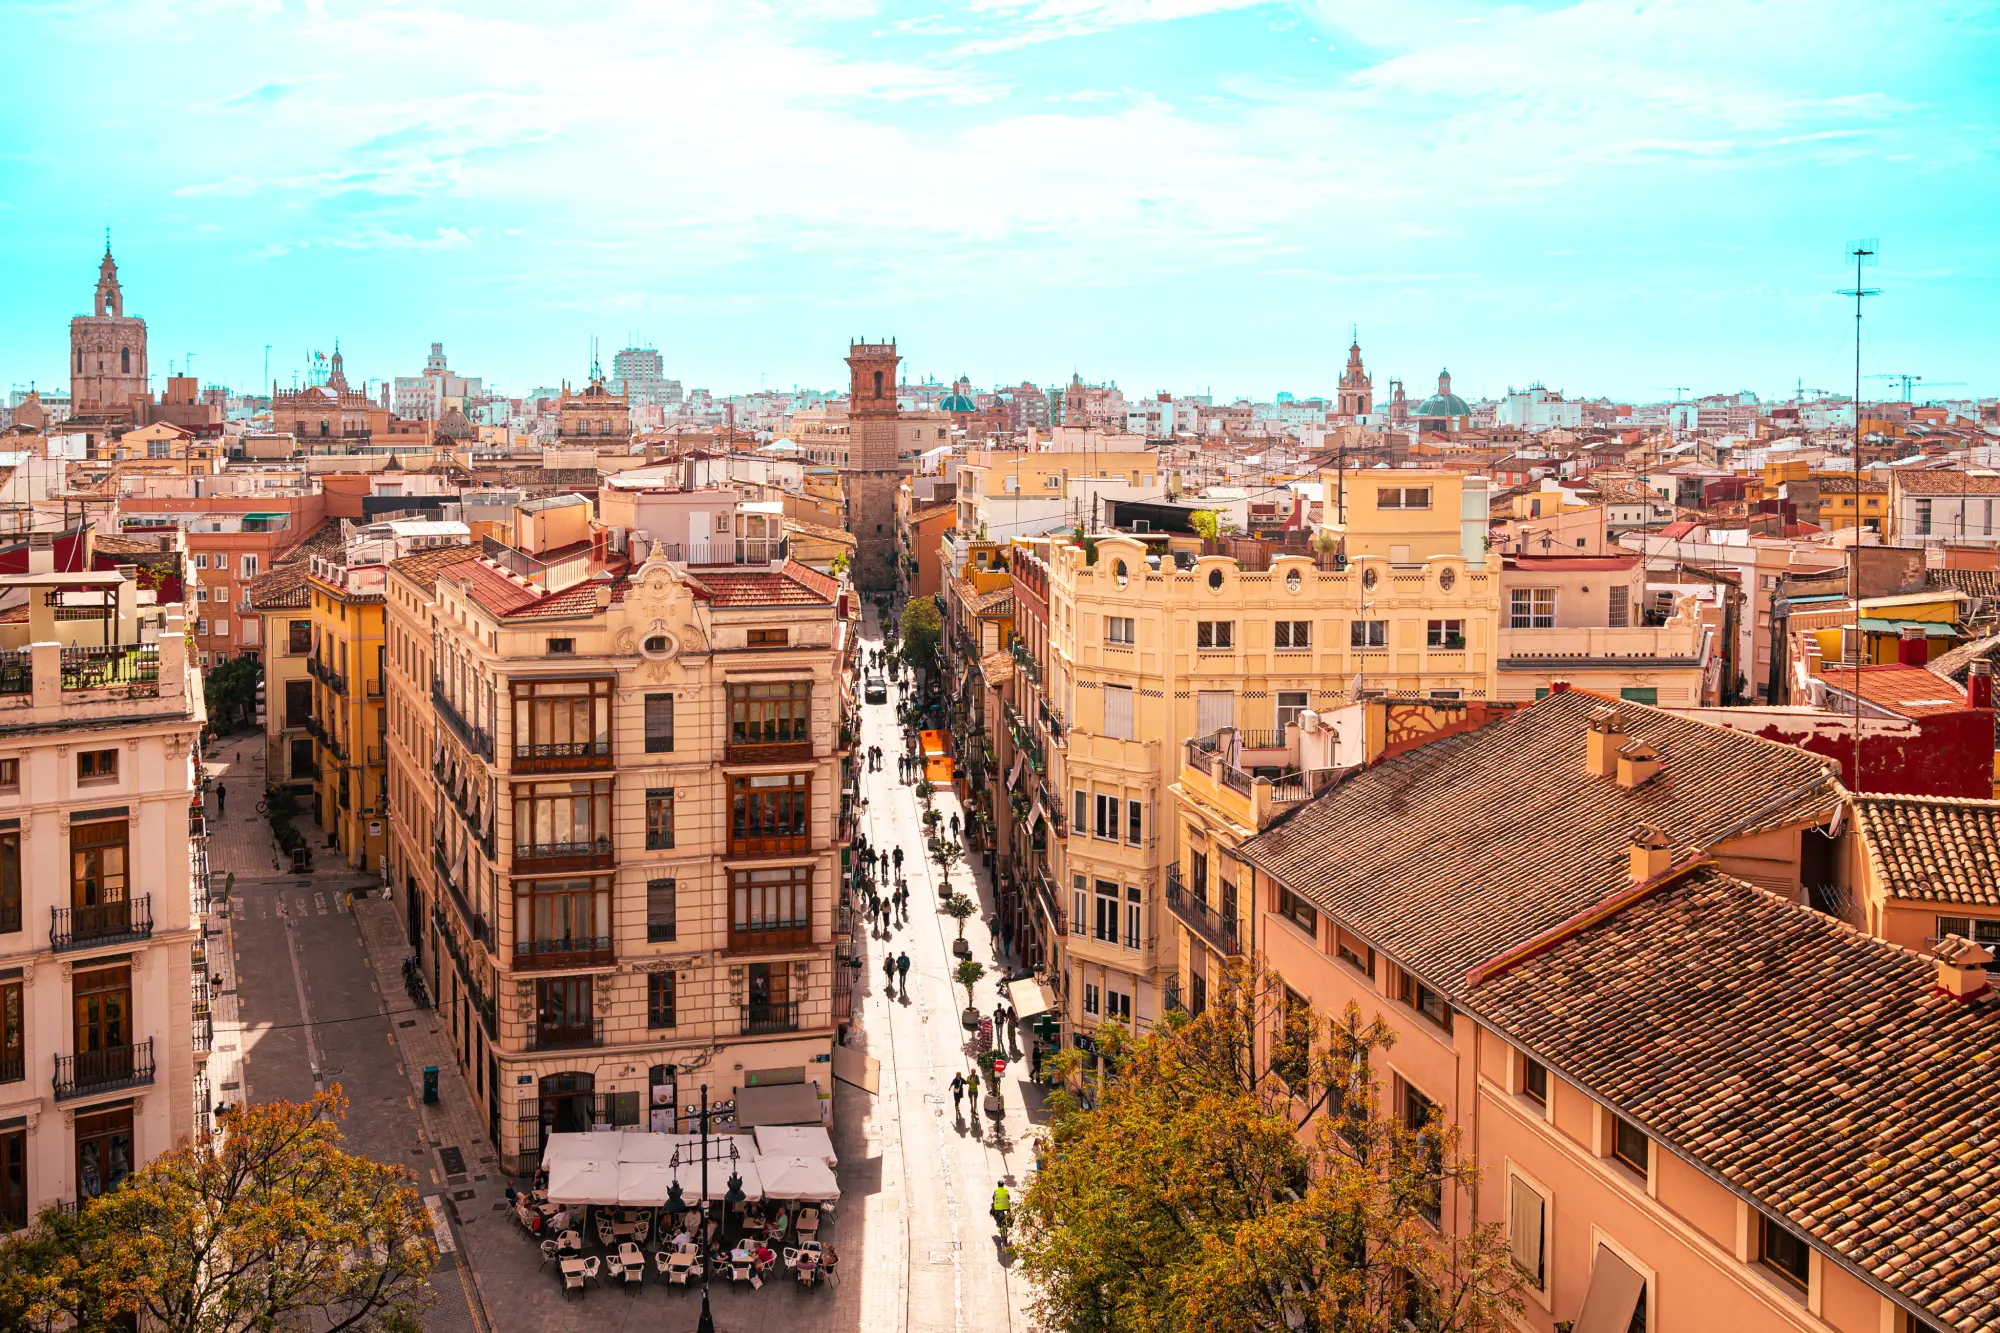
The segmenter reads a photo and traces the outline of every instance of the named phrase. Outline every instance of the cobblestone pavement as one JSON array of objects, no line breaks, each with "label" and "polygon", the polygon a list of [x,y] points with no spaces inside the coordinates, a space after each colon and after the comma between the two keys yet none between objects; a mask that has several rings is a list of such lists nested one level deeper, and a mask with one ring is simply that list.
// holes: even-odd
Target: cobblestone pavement
[{"label": "cobblestone pavement", "polygon": [[[426,1328],[567,1333],[571,1330],[693,1330],[700,1294],[649,1280],[636,1293],[594,1288],[567,1303],[534,1244],[509,1219],[486,1125],[452,1055],[450,1033],[435,1013],[411,1008],[399,972],[408,949],[400,900],[346,899],[339,889],[360,882],[346,876],[275,877],[271,841],[253,802],[212,825],[212,866],[238,873],[231,916],[232,956],[242,958],[240,993],[220,998],[213,1082],[238,1084],[221,1098],[307,1095],[319,1080],[339,1082],[353,1103],[347,1130],[357,1149],[413,1167],[422,1192],[450,1216],[441,1233],[455,1251],[437,1276]],[[836,1084],[834,1134],[843,1202],[821,1235],[842,1254],[838,1282],[807,1293],[779,1281],[757,1290],[716,1285],[710,1294],[718,1329],[792,1333],[799,1324],[872,1333],[1027,1333],[1027,1291],[999,1253],[986,1209],[996,1180],[1021,1185],[1032,1157],[1025,1140],[1038,1100],[1018,1073],[1003,1082],[1004,1117],[997,1123],[953,1107],[948,1088],[953,1072],[971,1072],[971,1043],[957,1016],[964,997],[952,980],[954,923],[940,912],[937,866],[925,859],[915,790],[897,781],[894,758],[903,745],[894,717],[896,696],[864,709],[863,744],[882,747],[885,771],[866,775],[862,828],[874,847],[903,847],[911,898],[909,918],[869,939],[851,1041],[881,1062],[880,1095]],[[989,974],[976,990],[981,1011],[992,1010],[1003,965],[984,923],[992,907],[990,884],[962,863],[951,872],[954,885],[975,887],[983,907],[964,932]],[[210,767],[245,795],[261,791],[261,748],[245,742],[238,762],[225,742]],[[907,994],[882,983],[881,960],[906,950],[912,959]],[[440,1101],[432,1107],[420,1100],[424,1066],[439,1069]],[[935,799],[946,818],[959,809],[949,792]]]}]

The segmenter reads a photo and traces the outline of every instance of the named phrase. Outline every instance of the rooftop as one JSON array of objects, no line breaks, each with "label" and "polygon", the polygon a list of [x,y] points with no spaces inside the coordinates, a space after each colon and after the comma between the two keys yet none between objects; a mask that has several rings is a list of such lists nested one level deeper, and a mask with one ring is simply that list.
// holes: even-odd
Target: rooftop
[{"label": "rooftop", "polygon": [[1904,494],[1924,496],[1947,495],[2000,495],[2000,474],[1947,471],[1911,471],[1897,473],[1897,485]]},{"label": "rooftop", "polygon": [[1954,1330],[2000,1329],[2000,1224],[1985,1203],[2000,1190],[2000,1121],[1990,1113],[1991,1065],[2000,1044],[2000,998],[1955,1001],[1938,992],[1933,962],[1709,868],[1701,868],[1487,980],[1473,990],[1467,1006],[1555,1070],[1796,1232],[1830,1259],[1865,1275]]},{"label": "rooftop", "polygon": [[[1900,716],[1914,718],[1964,711],[1967,706],[1962,691],[1927,668],[1892,664],[1859,667],[1859,693],[1864,701]],[[1828,665],[1817,676],[1829,686],[1851,696],[1857,689],[1856,668]]]},{"label": "rooftop", "polygon": [[2000,801],[1950,797],[1858,794],[1853,798],[1856,821],[1873,871],[1887,893],[1893,897],[2000,908]]}]

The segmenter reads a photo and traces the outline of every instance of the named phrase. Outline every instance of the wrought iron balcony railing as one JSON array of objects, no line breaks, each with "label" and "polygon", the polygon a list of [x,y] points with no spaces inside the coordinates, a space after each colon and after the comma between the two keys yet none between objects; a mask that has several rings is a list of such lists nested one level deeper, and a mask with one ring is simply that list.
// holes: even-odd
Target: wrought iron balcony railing
[{"label": "wrought iron balcony railing", "polygon": [[130,899],[82,906],[51,908],[50,947],[57,952],[148,938],[154,933],[149,894]]}]

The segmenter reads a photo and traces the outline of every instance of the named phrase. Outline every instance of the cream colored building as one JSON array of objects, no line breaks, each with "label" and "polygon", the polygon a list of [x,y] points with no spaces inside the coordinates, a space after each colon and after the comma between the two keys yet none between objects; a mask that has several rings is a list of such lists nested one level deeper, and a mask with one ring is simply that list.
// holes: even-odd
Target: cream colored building
[{"label": "cream colored building", "polygon": [[1061,999],[1072,1032],[1086,1032],[1107,1016],[1146,1026],[1162,1013],[1162,984],[1176,964],[1163,910],[1167,871],[1180,857],[1169,789],[1181,773],[1183,742],[1233,727],[1250,744],[1277,736],[1302,710],[1325,710],[1367,693],[1482,700],[1493,697],[1499,577],[1487,555],[1484,479],[1443,472],[1379,470],[1328,481],[1327,495],[1344,499],[1346,559],[1274,554],[1267,569],[1249,569],[1230,557],[1198,554],[1199,541],[1106,534],[1093,539],[1094,551],[1057,537],[1050,547],[1048,696],[1068,725],[1063,747],[1054,750],[1052,783],[1068,817],[1053,869],[1067,927]]},{"label": "cream colored building", "polygon": [[400,561],[389,582],[391,869],[446,1027],[509,1172],[530,1169],[548,1132],[609,1124],[677,1127],[701,1082],[745,1123],[830,1116],[835,1034],[848,1017],[849,972],[835,961],[847,820],[843,797],[850,742],[844,665],[852,644],[843,583],[792,561],[697,567],[654,551],[633,568],[574,546],[523,508],[511,542],[454,563]]},{"label": "cream colored building", "polygon": [[202,1076],[210,1039],[205,960],[197,911],[205,910],[206,873],[194,778],[198,740],[206,719],[199,674],[189,661],[184,605],[156,603],[127,568],[57,574],[47,538],[36,538],[28,573],[0,576],[0,608],[22,607],[27,616],[0,624],[0,1229],[21,1226],[43,1208],[93,1197],[208,1123],[209,1092]]},{"label": "cream colored building", "polygon": [[1691,707],[1719,702],[1722,683],[1721,647],[1696,595],[1678,596],[1665,614],[1647,594],[1645,564],[1637,553],[1614,548],[1601,554],[1518,554],[1502,558],[1496,699],[1527,702],[1547,695],[1558,680],[1629,701],[1671,707]]}]

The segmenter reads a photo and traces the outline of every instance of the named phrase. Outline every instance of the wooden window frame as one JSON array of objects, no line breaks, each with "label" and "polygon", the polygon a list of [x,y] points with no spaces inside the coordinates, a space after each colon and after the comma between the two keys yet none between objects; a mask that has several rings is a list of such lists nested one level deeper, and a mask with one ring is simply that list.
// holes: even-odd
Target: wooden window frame
[{"label": "wooden window frame", "polygon": [[731,856],[792,855],[810,851],[813,784],[811,771],[785,773],[731,775],[728,847]]},{"label": "wooden window frame", "polygon": [[733,869],[729,872],[730,904],[728,951],[737,953],[806,948],[812,944],[812,903],[815,877],[812,865]]}]

